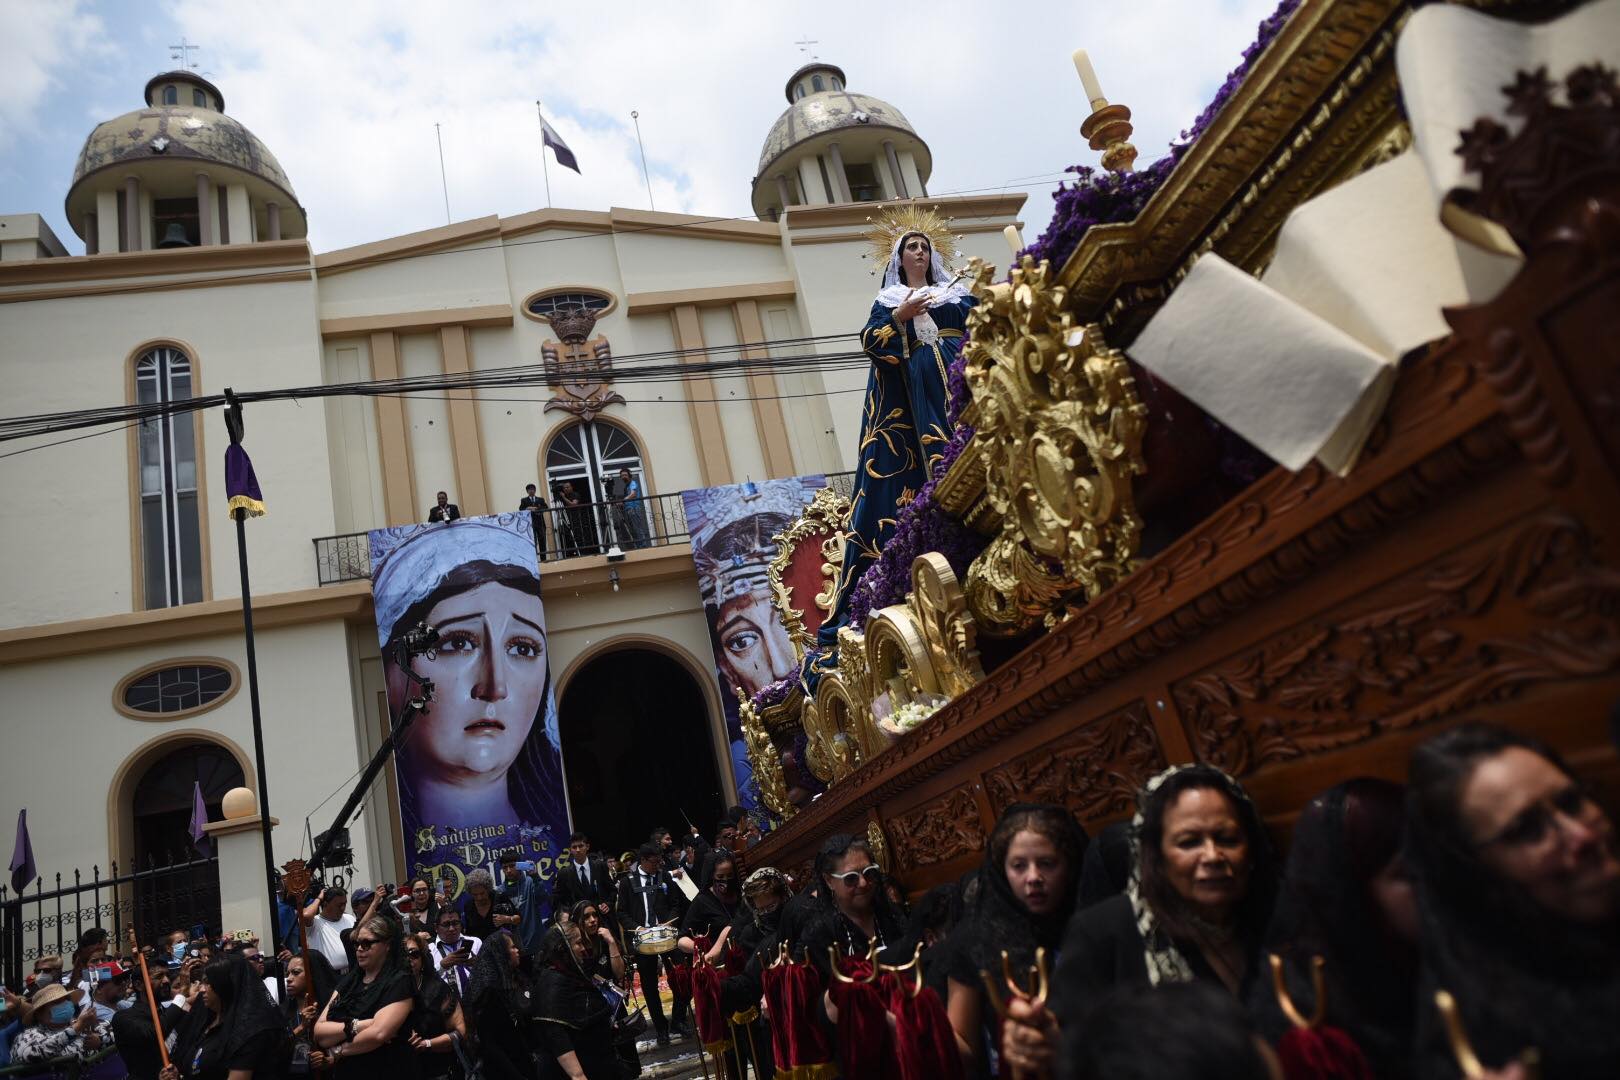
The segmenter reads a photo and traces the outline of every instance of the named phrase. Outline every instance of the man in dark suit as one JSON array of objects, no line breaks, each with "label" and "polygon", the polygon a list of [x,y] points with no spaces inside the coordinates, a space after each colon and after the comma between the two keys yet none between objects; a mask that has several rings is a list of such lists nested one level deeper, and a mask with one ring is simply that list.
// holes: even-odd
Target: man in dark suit
[{"label": "man in dark suit", "polygon": [[428,519],[429,523],[448,522],[460,519],[461,513],[457,505],[449,502],[446,491],[438,491],[436,497],[436,505],[430,509]]},{"label": "man in dark suit", "polygon": [[539,560],[545,562],[547,550],[546,525],[546,514],[549,508],[544,498],[538,496],[536,484],[528,484],[526,488],[526,496],[521,499],[518,507],[519,511],[529,511]]},{"label": "man in dark suit", "polygon": [[[627,933],[679,920],[685,906],[683,894],[663,866],[663,858],[658,844],[647,842],[638,851],[638,864],[620,877],[618,907],[620,922]],[[634,963],[641,980],[642,991],[655,1026],[659,1046],[669,1045],[671,1027],[680,1038],[687,1035],[686,1015],[691,995],[677,992],[674,1001],[673,1025],[666,1019],[658,988],[660,970],[673,971],[675,954],[666,953],[661,956],[634,954]]]},{"label": "man in dark suit", "polygon": [[570,837],[569,848],[570,862],[558,870],[553,888],[553,910],[569,910],[578,902],[585,901],[595,906],[602,916],[603,925],[614,928],[613,914],[617,903],[617,893],[604,862],[600,856],[592,855],[590,843],[585,833],[577,832]]}]

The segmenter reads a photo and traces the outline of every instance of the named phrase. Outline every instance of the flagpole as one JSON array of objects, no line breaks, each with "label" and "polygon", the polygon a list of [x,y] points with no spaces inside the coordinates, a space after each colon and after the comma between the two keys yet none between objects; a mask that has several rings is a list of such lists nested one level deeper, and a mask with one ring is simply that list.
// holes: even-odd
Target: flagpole
[{"label": "flagpole", "polygon": [[631,114],[635,126],[646,185],[648,192],[650,209],[655,210],[652,189],[650,183],[650,175],[648,171],[644,146],[639,126],[639,113],[636,109]]},{"label": "flagpole", "polygon": [[[252,603],[245,527],[247,508],[239,506],[232,511],[236,527],[250,709],[258,786],[261,835],[265,864],[268,914],[271,924],[265,931],[273,943],[272,956],[278,951],[281,937],[279,907],[276,886],[276,873],[271,834],[272,829],[267,786],[267,775],[260,703]],[[226,425],[233,430],[233,442],[239,442],[241,435],[241,406],[230,387],[223,392],[230,410],[236,413],[235,423]],[[278,1001],[286,1001],[285,976],[278,963],[276,970]]]},{"label": "flagpole", "polygon": [[441,181],[447,220],[447,224],[451,224],[451,215],[448,200],[447,175],[446,176],[442,147],[442,135],[440,131],[440,124],[436,122],[435,126],[436,138],[438,149],[439,162],[441,167]]},{"label": "flagpole", "polygon": [[549,183],[549,169],[546,157],[543,111],[541,106],[541,102],[536,99],[537,113],[541,126],[542,143],[541,152],[543,171],[545,178],[545,183],[548,209],[552,206],[552,198]]}]

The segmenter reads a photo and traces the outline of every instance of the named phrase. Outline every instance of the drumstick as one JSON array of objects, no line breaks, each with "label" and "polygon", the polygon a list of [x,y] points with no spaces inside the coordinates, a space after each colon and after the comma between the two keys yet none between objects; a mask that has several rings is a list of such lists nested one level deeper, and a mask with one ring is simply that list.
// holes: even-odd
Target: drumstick
[{"label": "drumstick", "polygon": [[169,1068],[170,1062],[157,1005],[155,999],[144,953],[136,949],[137,957],[152,1019],[163,1068]]}]

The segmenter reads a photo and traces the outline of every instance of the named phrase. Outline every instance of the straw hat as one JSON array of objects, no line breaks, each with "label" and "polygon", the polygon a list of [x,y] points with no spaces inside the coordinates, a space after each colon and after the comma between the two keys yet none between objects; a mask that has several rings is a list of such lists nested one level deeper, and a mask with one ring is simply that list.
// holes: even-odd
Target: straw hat
[{"label": "straw hat", "polygon": [[24,1025],[33,1023],[42,1010],[47,1010],[58,1001],[70,999],[70,992],[60,983],[52,982],[37,991],[30,1000],[23,1018]]}]

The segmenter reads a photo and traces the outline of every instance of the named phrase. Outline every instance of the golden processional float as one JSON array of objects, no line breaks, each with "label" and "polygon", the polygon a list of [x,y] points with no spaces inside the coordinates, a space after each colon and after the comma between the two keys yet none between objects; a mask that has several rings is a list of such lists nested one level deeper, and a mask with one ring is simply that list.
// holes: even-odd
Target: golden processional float
[{"label": "golden processional float", "polygon": [[[1353,774],[1403,778],[1410,748],[1439,729],[1470,717],[1536,731],[1598,786],[1620,789],[1620,767],[1604,721],[1620,696],[1620,219],[1620,2],[1306,0],[1284,4],[1188,141],[1144,173],[1132,173],[1130,113],[1086,78],[1092,113],[1081,129],[1110,171],[1082,177],[1074,194],[1113,203],[1108,224],[1059,208],[1053,229],[1006,272],[975,262],[959,452],[920,499],[979,537],[963,576],[940,551],[920,552],[889,602],[837,635],[837,663],[809,695],[795,682],[742,702],[743,727],[765,804],[782,822],[748,857],[807,879],[815,848],[832,832],[864,833],[913,893],[976,866],[994,821],[1009,803],[1034,799],[1067,804],[1089,830],[1130,815],[1137,786],[1171,762],[1206,760],[1241,778],[1271,821],[1285,824],[1312,794]],[[801,652],[835,603],[848,501],[826,490],[778,540],[772,579],[776,609]],[[1258,475],[1231,475],[1229,447],[1264,450]]]}]

